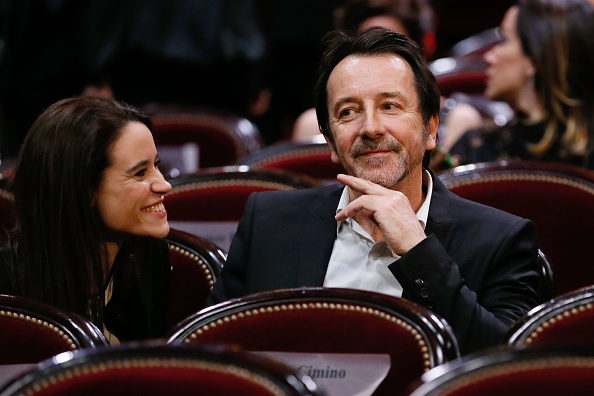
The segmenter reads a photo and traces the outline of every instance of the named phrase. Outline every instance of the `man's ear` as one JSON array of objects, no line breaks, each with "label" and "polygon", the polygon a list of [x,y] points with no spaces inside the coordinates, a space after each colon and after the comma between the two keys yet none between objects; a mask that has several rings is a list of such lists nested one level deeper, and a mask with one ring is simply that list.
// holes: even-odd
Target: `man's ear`
[{"label": "man's ear", "polygon": [[428,132],[426,144],[426,150],[431,151],[429,150],[433,150],[436,147],[437,143],[437,135],[439,124],[439,116],[435,114],[430,120],[427,126],[428,130]]},{"label": "man's ear", "polygon": [[326,141],[331,150],[331,159],[333,163],[340,164],[340,160],[337,153],[336,148],[334,143],[330,141],[330,140],[324,133],[324,138]]}]

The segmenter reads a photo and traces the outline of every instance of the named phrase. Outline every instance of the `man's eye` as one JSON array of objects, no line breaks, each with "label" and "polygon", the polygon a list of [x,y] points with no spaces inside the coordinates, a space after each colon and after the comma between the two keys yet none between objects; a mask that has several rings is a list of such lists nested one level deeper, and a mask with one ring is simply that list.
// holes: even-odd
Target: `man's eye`
[{"label": "man's eye", "polygon": [[143,169],[139,171],[135,174],[135,177],[141,177],[145,176],[146,170],[147,169]]},{"label": "man's eye", "polygon": [[161,160],[157,160],[156,162],[155,160],[154,167],[157,169],[159,169],[159,165],[161,164]]}]

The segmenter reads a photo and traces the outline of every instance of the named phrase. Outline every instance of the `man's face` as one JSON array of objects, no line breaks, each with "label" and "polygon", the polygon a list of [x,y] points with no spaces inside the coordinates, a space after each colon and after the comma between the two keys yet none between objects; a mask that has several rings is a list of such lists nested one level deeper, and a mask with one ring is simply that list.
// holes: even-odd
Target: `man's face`
[{"label": "man's face", "polygon": [[369,56],[348,56],[339,63],[331,73],[327,84],[329,120],[336,147],[331,145],[333,162],[342,164],[348,174],[368,180],[388,188],[393,188],[410,174],[416,171],[421,172],[424,151],[434,149],[438,121],[436,116],[426,126],[418,107],[418,99],[413,71],[407,62],[398,55],[390,54]]}]

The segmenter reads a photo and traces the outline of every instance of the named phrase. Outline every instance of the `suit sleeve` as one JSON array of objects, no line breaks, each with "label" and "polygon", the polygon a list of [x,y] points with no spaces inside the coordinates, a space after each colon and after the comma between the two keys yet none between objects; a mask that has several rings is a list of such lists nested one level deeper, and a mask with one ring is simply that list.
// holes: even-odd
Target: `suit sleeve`
[{"label": "suit sleeve", "polygon": [[207,305],[213,305],[234,298],[242,296],[246,294],[245,287],[246,279],[249,263],[246,262],[249,255],[252,221],[256,193],[252,193],[248,199],[243,216],[239,223],[231,244],[225,264],[207,300]]},{"label": "suit sleeve", "polygon": [[452,259],[435,236],[430,235],[389,267],[403,287],[403,297],[421,305],[427,306],[440,315],[451,325],[458,340],[463,354],[498,344],[514,321],[538,303],[538,284],[537,259],[538,241],[535,227],[529,220],[517,219],[502,237],[486,238],[491,246],[495,245],[492,251],[482,246],[469,247],[468,260],[466,266],[471,287],[460,272],[459,266]]}]

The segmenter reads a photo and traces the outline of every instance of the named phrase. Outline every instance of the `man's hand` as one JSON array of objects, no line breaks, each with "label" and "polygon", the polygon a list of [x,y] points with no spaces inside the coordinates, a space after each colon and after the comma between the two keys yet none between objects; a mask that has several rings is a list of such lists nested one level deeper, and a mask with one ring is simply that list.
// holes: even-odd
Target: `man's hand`
[{"label": "man's hand", "polygon": [[402,255],[427,237],[407,197],[399,191],[394,191],[360,178],[339,174],[337,179],[354,191],[362,195],[355,199],[336,215],[336,221],[342,221],[348,218],[353,218],[374,237],[375,242],[382,238],[376,239],[379,234],[372,229],[377,227],[394,253]]}]

